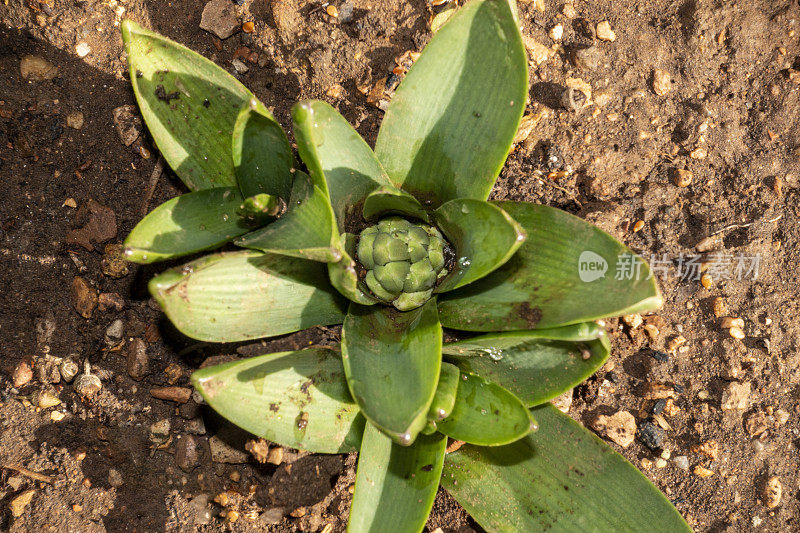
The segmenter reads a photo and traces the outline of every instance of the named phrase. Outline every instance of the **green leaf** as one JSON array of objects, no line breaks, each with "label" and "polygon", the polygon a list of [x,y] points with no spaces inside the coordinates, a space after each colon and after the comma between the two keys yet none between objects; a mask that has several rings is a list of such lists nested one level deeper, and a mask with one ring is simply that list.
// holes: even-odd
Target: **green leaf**
[{"label": "green leaf", "polygon": [[306,260],[251,251],[210,255],[179,268],[166,271],[150,281],[149,290],[159,303],[172,323],[187,336],[210,342],[233,342],[285,334],[318,325],[340,324],[345,317],[343,300],[328,284],[323,265]]},{"label": "green leaf", "polygon": [[217,365],[199,370],[192,375],[192,382],[208,404],[226,419],[255,435],[288,447],[319,453],[349,453],[358,449],[365,422],[348,391],[341,360],[337,352],[326,348],[314,348],[305,350],[269,354]]},{"label": "green leaf", "polygon": [[374,151],[392,180],[421,201],[429,201],[434,208],[449,200],[460,198],[486,199],[503,165],[524,110],[528,86],[527,61],[519,29],[506,0],[478,0],[464,5],[434,36],[395,93],[380,128]]},{"label": "green leaf", "polygon": [[600,368],[610,355],[610,345],[603,329],[593,323],[583,323],[560,328],[490,334],[477,337],[443,346],[443,355],[458,365],[462,371],[472,372],[504,387],[520,398],[526,406],[531,407],[548,401],[578,385]]},{"label": "green leaf", "polygon": [[437,430],[454,439],[482,446],[497,446],[514,442],[537,428],[536,422],[524,404],[508,390],[479,376],[472,374],[461,374],[454,407],[450,415],[437,423]]},{"label": "green leaf", "polygon": [[254,97],[244,86],[219,66],[187,48],[141,26],[130,20],[122,22],[122,34],[128,56],[131,83],[142,115],[156,144],[166,161],[184,183],[192,190],[236,185],[231,147],[231,138],[240,109]]},{"label": "green leaf", "polygon": [[300,155],[316,184],[328,193],[340,231],[344,231],[345,223],[351,215],[362,211],[364,199],[377,188],[391,191],[394,196],[403,197],[406,205],[413,206],[419,202],[392,184],[371,149],[358,133],[334,108],[325,102],[310,100],[297,103],[292,110],[295,137]]},{"label": "green leaf", "polygon": [[233,129],[232,152],[233,162],[239,187],[244,197],[248,197],[263,193],[288,199],[292,188],[292,170],[294,161],[289,140],[281,127],[264,106],[253,97],[246,104],[239,113]]},{"label": "green leaf", "polygon": [[[440,320],[445,327],[470,331],[501,331],[549,328],[613,316],[656,309],[662,304],[662,299],[646,262],[605,232],[575,216],[551,207],[515,202],[497,202],[499,206],[521,225],[527,234],[527,241],[506,264],[483,279],[455,291],[439,296]],[[608,269],[604,276],[594,279],[586,276],[595,272],[584,271],[586,281],[582,281],[580,270],[588,262],[606,262]],[[638,278],[626,279],[630,269],[639,271]],[[616,279],[622,269],[622,279]]]},{"label": "green leaf", "polygon": [[340,261],[328,264],[328,271],[331,284],[343,295],[353,302],[365,305],[373,305],[379,301],[370,294],[364,282],[358,278],[356,271],[356,264],[353,259],[356,255],[356,236],[346,233],[341,235],[340,240],[342,257]]},{"label": "green leaf", "polygon": [[460,373],[458,367],[450,363],[442,362],[440,374],[434,398],[431,404],[427,418],[431,421],[438,421],[443,419],[451,413],[455,405],[457,392],[459,384]]},{"label": "green leaf", "polygon": [[388,306],[362,306],[351,302],[342,330],[342,357],[350,391],[367,419],[400,444],[409,445],[425,425],[427,414],[435,393],[440,371],[442,331],[437,318],[435,299],[414,311],[400,312]]},{"label": "green leaf", "polygon": [[330,205],[324,192],[313,184],[309,176],[300,171],[296,171],[291,195],[286,213],[281,217],[270,224],[237,240],[236,244],[243,247],[324,262],[336,262],[342,258],[337,230]]},{"label": "green leaf", "polygon": [[538,431],[511,445],[493,448],[466,446],[446,457],[442,484],[480,525],[488,531],[507,532],[533,531],[572,532],[644,531],[655,533],[691,532],[680,515],[663,494],[632,465],[593,434],[548,404],[533,411],[540,424]]},{"label": "green leaf", "polygon": [[394,188],[380,187],[365,197],[363,211],[363,217],[368,220],[375,219],[387,215],[396,215],[407,216],[429,222],[430,218],[427,212],[414,197],[398,189]]},{"label": "green leaf", "polygon": [[498,207],[482,200],[466,199],[455,199],[447,202],[438,208],[434,214],[438,226],[456,250],[456,263],[453,270],[437,288],[435,292],[446,292],[471,283],[485,276],[504,264],[519,248],[525,240],[525,233],[521,226],[504,211]]},{"label": "green leaf", "polygon": [[357,533],[374,532],[417,533],[422,531],[432,506],[438,488],[445,454],[446,438],[440,435],[420,436],[411,446],[399,446],[372,425],[368,423],[365,429],[360,450],[353,498],[347,532]]},{"label": "green leaf", "polygon": [[237,213],[243,198],[235,187],[222,187],[189,193],[172,199],[162,204],[152,211],[136,225],[124,242],[126,260],[138,263],[149,263],[178,257],[204,250],[215,248],[250,230]]}]

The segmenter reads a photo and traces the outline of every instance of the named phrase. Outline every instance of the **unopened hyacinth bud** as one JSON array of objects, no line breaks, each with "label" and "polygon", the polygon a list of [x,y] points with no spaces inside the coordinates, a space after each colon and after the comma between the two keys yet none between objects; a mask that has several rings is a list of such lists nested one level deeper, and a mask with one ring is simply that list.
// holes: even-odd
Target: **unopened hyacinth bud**
[{"label": "unopened hyacinth bud", "polygon": [[405,311],[419,307],[429,300],[437,281],[448,273],[446,267],[446,258],[449,253],[448,245],[442,235],[436,228],[423,224],[417,224],[398,217],[391,217],[363,230],[360,235],[357,251],[357,259],[366,270],[365,283],[374,296],[385,303],[394,305],[398,310]]}]

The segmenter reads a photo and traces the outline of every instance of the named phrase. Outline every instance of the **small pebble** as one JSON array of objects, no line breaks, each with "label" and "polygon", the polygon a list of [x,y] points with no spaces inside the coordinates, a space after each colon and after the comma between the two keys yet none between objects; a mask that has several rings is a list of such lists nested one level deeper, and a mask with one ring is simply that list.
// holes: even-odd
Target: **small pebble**
[{"label": "small pebble", "polygon": [[713,309],[715,316],[719,318],[728,315],[728,309],[726,303],[724,299],[720,297],[716,297],[713,302]]},{"label": "small pebble", "polygon": [[707,273],[703,273],[700,280],[701,281],[701,285],[706,289],[710,289],[711,288],[713,284],[713,280],[711,276]]},{"label": "small pebble", "polygon": [[676,456],[673,458],[673,462],[674,462],[676,466],[682,470],[688,470],[689,466],[689,461],[687,456],[682,455],[680,456]]},{"label": "small pebble", "polygon": [[734,326],[729,329],[729,335],[734,338],[738,340],[743,340],[746,336],[742,328]]},{"label": "small pebble", "polygon": [[723,329],[728,329],[733,327],[744,328],[744,319],[739,318],[727,316],[722,318],[720,325]]},{"label": "small pebble", "polygon": [[50,80],[55,77],[58,72],[58,68],[50,62],[38,56],[27,55],[22,57],[20,64],[20,73],[23,79],[38,82]]},{"label": "small pebble", "polygon": [[198,447],[196,439],[191,435],[182,435],[175,441],[175,461],[178,467],[185,472],[190,472],[200,463],[200,451]]},{"label": "small pebble", "polygon": [[115,347],[122,342],[124,335],[124,325],[122,319],[116,319],[106,328],[104,340],[109,349]]},{"label": "small pebble", "polygon": [[72,382],[75,377],[79,372],[79,366],[72,358],[68,358],[63,360],[59,366],[59,372],[63,380],[68,383]]},{"label": "small pebble", "polygon": [[171,386],[166,387],[155,387],[150,389],[150,394],[155,398],[167,401],[170,401],[182,404],[188,402],[191,397],[192,392],[191,388]]},{"label": "small pebble", "polygon": [[612,29],[609,21],[605,20],[598,23],[596,29],[597,38],[603,41],[612,42],[616,40],[616,34]]},{"label": "small pebble", "polygon": [[68,114],[66,118],[66,122],[68,127],[76,130],[80,130],[84,124],[84,114],[78,111],[75,111]]},{"label": "small pebble", "polygon": [[246,33],[253,33],[255,30],[254,26],[254,22],[250,21],[246,21],[242,26],[242,31]]},{"label": "small pebble", "polygon": [[751,442],[751,446],[754,452],[757,453],[761,453],[764,449],[764,444],[760,440],[756,439]]},{"label": "small pebble", "polygon": [[282,464],[284,456],[284,449],[278,445],[270,450],[267,458],[267,462],[274,465],[278,465]]},{"label": "small pebble", "polygon": [[170,436],[171,424],[169,419],[162,419],[152,424],[149,429],[149,439],[153,444],[160,445],[168,441]]},{"label": "small pebble", "polygon": [[339,14],[338,8],[334,5],[330,4],[326,7],[326,13],[330,16],[334,18],[338,18]]},{"label": "small pebble", "polygon": [[750,404],[751,385],[748,381],[744,383],[730,382],[722,393],[721,402],[721,408],[724,410],[743,410],[748,408]]},{"label": "small pebble", "polygon": [[548,32],[550,38],[555,41],[559,41],[563,36],[564,28],[562,24],[557,24],[551,28]]},{"label": "small pebble", "polygon": [[666,467],[667,463],[667,461],[666,460],[662,458],[658,458],[655,463],[655,466],[658,468],[662,468]]},{"label": "small pebble", "polygon": [[653,91],[659,96],[665,96],[671,89],[671,77],[669,73],[661,69],[655,69],[653,72],[652,85]]},{"label": "small pebble", "polygon": [[194,511],[195,515],[195,523],[199,525],[205,525],[211,522],[212,514],[208,506],[209,498],[208,494],[199,494],[193,498],[189,504]]},{"label": "small pebble", "polygon": [[695,475],[702,478],[706,478],[713,475],[715,473],[714,472],[700,465],[697,465],[694,469],[693,471]]},{"label": "small pebble", "polygon": [[124,483],[121,473],[117,469],[111,468],[108,473],[108,481],[111,486],[115,488],[120,488]]},{"label": "small pebble", "polygon": [[707,148],[703,146],[699,146],[693,150],[689,154],[692,159],[701,160],[705,159],[708,154]]},{"label": "small pebble", "polygon": [[12,383],[15,388],[19,388],[27,384],[33,378],[33,372],[29,363],[23,361],[18,363],[12,374]]},{"label": "small pebble", "polygon": [[762,501],[766,507],[771,509],[777,507],[780,503],[782,496],[782,485],[779,478],[776,476],[772,476],[767,480],[762,488],[761,495]]},{"label": "small pebble", "polygon": [[81,58],[85,57],[91,53],[91,48],[87,43],[82,41],[76,45],[75,49],[77,56]]},{"label": "small pebble", "polygon": [[147,353],[147,346],[144,340],[140,338],[135,338],[127,345],[127,354],[126,367],[128,375],[137,381],[142,379],[149,371],[149,357]]},{"label": "small pebble", "polygon": [[683,188],[687,187],[692,184],[693,178],[693,172],[688,170],[680,169],[675,169],[673,173],[674,175],[674,180],[676,185]]},{"label": "small pebble", "polygon": [[552,405],[562,412],[567,413],[572,405],[573,399],[573,390],[571,389],[551,400]]},{"label": "small pebble", "polygon": [[593,429],[610,440],[623,447],[628,447],[634,440],[636,433],[636,421],[632,414],[626,411],[620,411],[611,416],[598,415],[592,424]]},{"label": "small pebble", "polygon": [[30,489],[23,492],[11,500],[8,505],[10,511],[14,518],[19,518],[25,511],[25,510],[30,503],[35,493],[35,490]]}]

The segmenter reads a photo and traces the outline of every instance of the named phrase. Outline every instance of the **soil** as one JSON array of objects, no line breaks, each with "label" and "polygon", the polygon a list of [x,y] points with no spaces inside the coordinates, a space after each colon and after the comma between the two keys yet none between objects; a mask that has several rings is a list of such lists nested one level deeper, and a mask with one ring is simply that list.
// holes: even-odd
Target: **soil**
[{"label": "soil", "polygon": [[[114,109],[133,103],[118,25],[121,16],[131,18],[194,49],[232,72],[235,55],[250,69],[239,75],[290,132],[290,105],[305,97],[333,103],[371,144],[384,113],[361,90],[387,77],[404,51],[421,49],[430,38],[430,11],[424,0],[391,2],[353,1],[350,21],[346,4],[336,1],[340,19],[329,16],[322,2],[245,0],[235,8],[240,21],[254,21],[254,30],[221,40],[199,27],[204,0],[3,0],[0,9],[0,317],[0,531],[342,531],[345,526],[356,457],[318,456],[286,451],[281,465],[259,464],[241,451],[248,437],[232,429],[193,398],[184,404],[152,397],[149,390],[163,386],[188,387],[188,375],[210,356],[225,358],[338,341],[338,328],[319,328],[250,345],[206,345],[181,336],[171,328],[146,292],[146,280],[167,265],[139,267],[118,262],[115,247],[148,209],[186,190],[169,169],[159,176],[157,153],[145,131],[127,146],[115,127]],[[650,417],[666,431],[656,452],[639,440],[619,450],[663,490],[697,531],[800,531],[800,188],[800,40],[800,7],[796,1],[715,2],[704,0],[635,2],[575,1],[573,13],[559,0],[519,2],[524,36],[551,49],[531,71],[529,135],[515,146],[492,197],[523,200],[559,207],[596,223],[646,257],[666,258],[669,268],[660,284],[666,305],[638,326],[636,319],[606,321],[614,349],[609,363],[585,384],[575,389],[569,414],[589,426],[597,415],[625,410],[635,415],[640,431]],[[76,385],[51,377],[55,357],[89,361],[103,388],[92,400],[77,395]],[[427,528],[454,531],[480,530],[448,495],[440,492]],[[592,86],[587,106],[576,111],[561,107],[561,93],[577,77]],[[698,254],[698,242],[712,274],[705,283],[680,276],[681,257]],[[760,257],[758,278],[720,275],[726,257]],[[21,79],[21,61],[27,54],[44,58],[58,69],[41,82]],[[780,503],[767,508],[761,489],[775,475],[783,486]],[[723,327],[717,314],[744,319],[743,336]],[[34,496],[16,518],[9,507],[30,489]],[[597,39],[596,24],[608,20],[616,40]],[[226,462],[212,461],[210,445],[228,444]],[[556,48],[547,31],[559,23],[565,31]],[[692,171],[692,183],[680,188],[677,170]],[[139,356],[139,367],[128,367],[128,352]],[[62,402],[47,408],[47,390]],[[124,333],[106,329],[119,318]],[[673,459],[686,456],[688,471]]]}]

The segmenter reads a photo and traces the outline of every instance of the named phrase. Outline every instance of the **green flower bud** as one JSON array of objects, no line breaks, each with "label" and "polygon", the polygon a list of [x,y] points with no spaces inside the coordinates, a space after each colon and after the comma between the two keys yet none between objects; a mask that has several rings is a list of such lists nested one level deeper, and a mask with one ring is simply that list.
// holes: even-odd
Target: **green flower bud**
[{"label": "green flower bud", "polygon": [[377,224],[363,230],[360,235],[357,250],[357,259],[367,272],[364,281],[374,296],[385,303],[394,305],[398,310],[405,311],[419,307],[429,300],[438,280],[445,276],[449,271],[445,268],[448,246],[441,233],[434,227],[421,224],[415,224],[399,217],[391,217],[382,220]]}]

